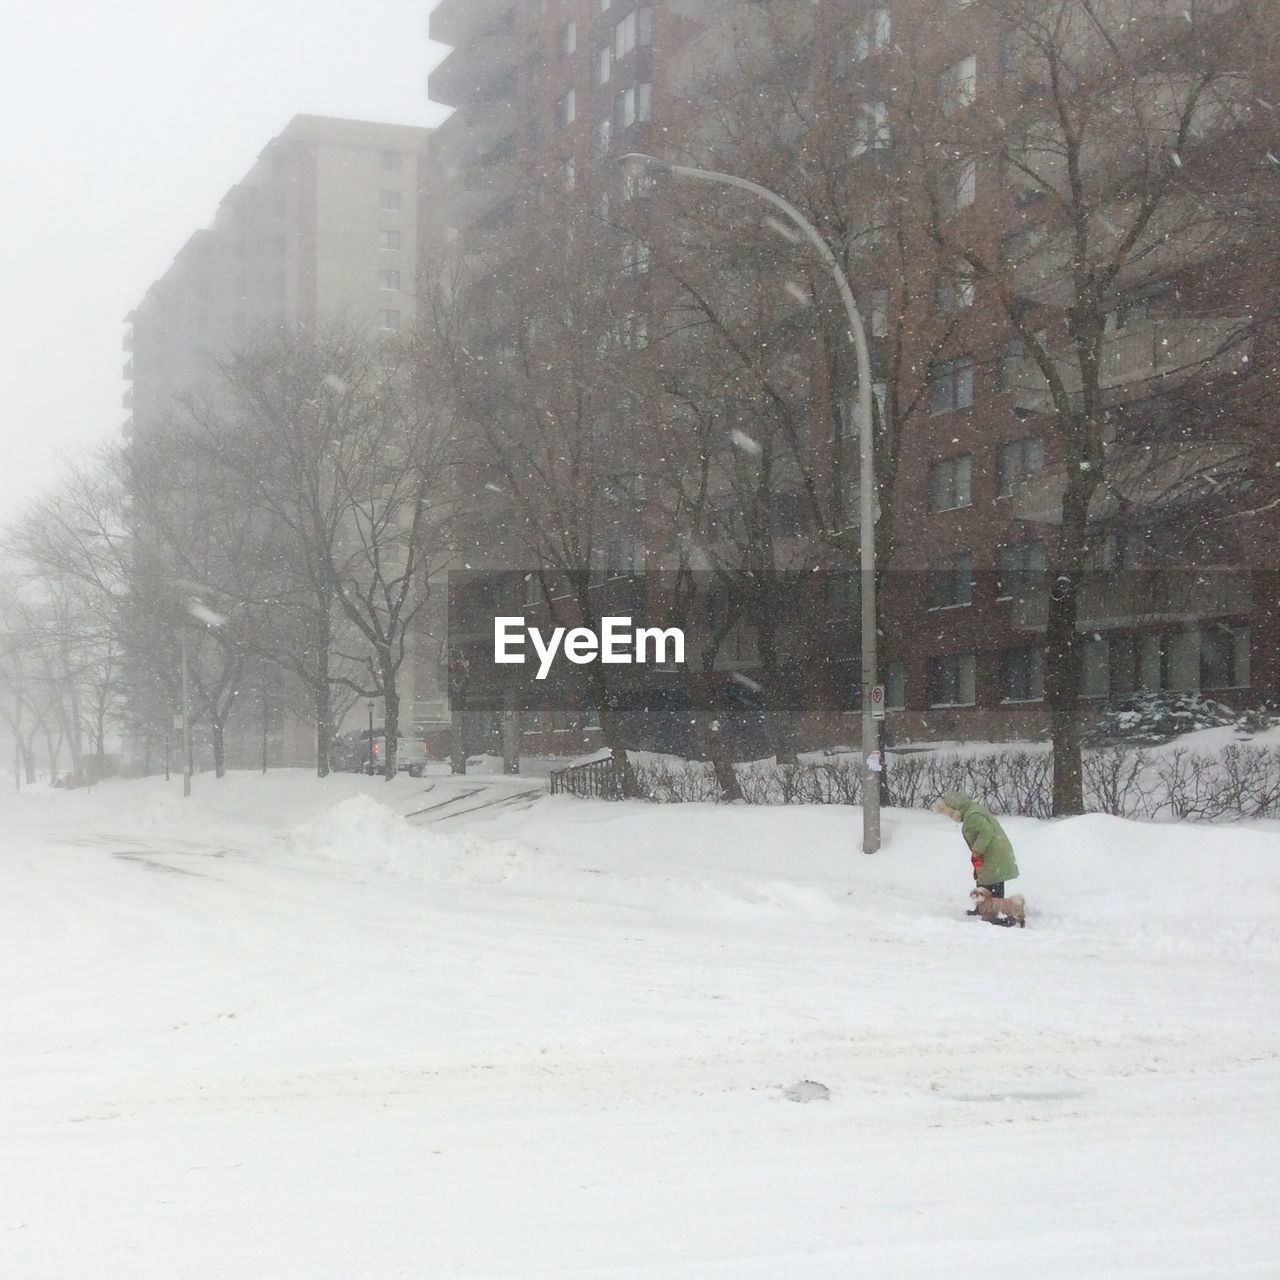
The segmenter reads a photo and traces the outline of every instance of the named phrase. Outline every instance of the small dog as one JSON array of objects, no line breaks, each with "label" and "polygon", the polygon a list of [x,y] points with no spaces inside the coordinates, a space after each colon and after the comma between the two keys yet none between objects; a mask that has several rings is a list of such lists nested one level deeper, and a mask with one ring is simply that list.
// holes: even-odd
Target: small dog
[{"label": "small dog", "polygon": [[995,898],[989,888],[979,887],[970,891],[970,896],[975,902],[979,916],[986,921],[996,923],[1006,923],[998,918],[1002,913],[1009,923],[1025,929],[1025,902],[1023,896],[1017,895],[1004,898]]}]

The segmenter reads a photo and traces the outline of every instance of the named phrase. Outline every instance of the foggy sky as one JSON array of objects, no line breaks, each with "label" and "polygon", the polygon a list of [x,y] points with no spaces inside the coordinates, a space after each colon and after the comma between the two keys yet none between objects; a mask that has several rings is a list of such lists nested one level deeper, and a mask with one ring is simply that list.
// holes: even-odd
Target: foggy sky
[{"label": "foggy sky", "polygon": [[436,0],[131,0],[118,5],[95,0],[45,0],[11,7],[0,54],[0,105],[8,144],[0,164],[0,368],[3,372],[3,417],[0,421],[0,522],[56,475],[58,451],[77,452],[118,434],[123,419],[124,319],[195,228],[208,226],[220,197],[249,169],[264,144],[299,112],[419,125],[435,124],[447,113],[427,102],[426,78],[443,49],[427,39],[428,15]]}]

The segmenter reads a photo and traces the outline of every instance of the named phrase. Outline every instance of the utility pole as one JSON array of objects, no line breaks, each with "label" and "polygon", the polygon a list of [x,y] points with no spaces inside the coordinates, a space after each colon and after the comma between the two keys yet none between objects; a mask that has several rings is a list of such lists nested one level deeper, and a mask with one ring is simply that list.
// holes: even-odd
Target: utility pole
[{"label": "utility pole", "polygon": [[190,729],[188,659],[186,628],[184,623],[180,632],[181,650],[181,668],[182,702],[181,712],[184,762],[184,778],[183,795],[188,798],[191,794],[192,772],[192,755]]}]

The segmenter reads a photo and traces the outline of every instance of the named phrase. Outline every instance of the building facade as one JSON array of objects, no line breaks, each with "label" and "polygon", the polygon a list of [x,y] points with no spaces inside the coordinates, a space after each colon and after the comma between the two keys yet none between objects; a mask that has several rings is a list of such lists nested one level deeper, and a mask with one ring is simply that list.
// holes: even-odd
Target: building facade
[{"label": "building facade", "polygon": [[[1276,66],[1246,34],[1262,11],[1225,1],[1196,10],[1127,0],[1077,23],[1065,2],[1056,28],[1026,13],[949,0],[823,0],[819,4],[593,0],[442,0],[432,16],[434,37],[455,47],[431,79],[432,96],[458,108],[432,142],[442,190],[437,237],[500,262],[540,183],[597,188],[623,152],[649,151],[776,182],[820,224],[845,257],[870,336],[890,536],[884,539],[882,671],[893,738],[1028,737],[1046,729],[1046,651],[1054,591],[1074,593],[1086,702],[1094,709],[1144,690],[1197,691],[1237,706],[1274,700],[1280,687],[1280,508],[1274,502],[1275,435],[1267,407],[1277,387],[1277,250],[1263,113],[1248,103],[1274,101]],[[857,493],[847,357],[802,334],[803,322],[779,337],[808,370],[794,378],[808,479]],[[634,293],[638,330],[662,309],[661,284],[630,262],[607,287]],[[721,653],[721,666],[758,674],[759,654],[750,636]],[[727,494],[700,531],[709,542],[742,521]],[[1074,474],[1092,468],[1106,479],[1073,517]],[[643,218],[666,219],[660,191],[641,204],[639,251],[649,260]],[[1071,66],[1071,91],[1054,102],[1047,66]],[[734,114],[756,89],[776,118]],[[648,545],[649,568],[670,567],[661,529]],[[770,147],[799,156],[792,168],[771,166]],[[831,605],[856,617],[856,589]],[[856,671],[856,628],[850,629],[846,671]],[[1076,124],[1088,140],[1067,166]],[[815,542],[801,515],[786,529]],[[833,694],[832,707],[853,712],[856,699]],[[856,559],[822,561],[856,572]]]},{"label": "building facade", "polygon": [[[342,323],[391,338],[410,332],[415,322],[423,216],[430,203],[425,156],[428,129],[300,114],[265,146],[250,169],[220,202],[210,226],[195,232],[126,320],[126,438],[144,450],[150,436],[182,421],[191,408],[219,407],[218,361],[266,336]],[[315,762],[315,729],[296,710],[306,697],[291,696],[285,676],[255,668],[252,688],[226,735],[227,757],[232,767]],[[434,694],[436,663],[424,642],[421,662],[406,661],[402,697],[406,722],[444,713]],[[367,712],[362,702],[350,713],[353,727],[363,723]]]}]

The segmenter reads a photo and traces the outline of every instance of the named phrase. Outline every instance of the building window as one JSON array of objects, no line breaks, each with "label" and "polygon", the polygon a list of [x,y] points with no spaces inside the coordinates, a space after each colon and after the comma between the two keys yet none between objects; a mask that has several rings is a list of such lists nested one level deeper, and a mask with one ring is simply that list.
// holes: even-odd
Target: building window
[{"label": "building window", "polygon": [[605,44],[597,50],[592,62],[592,69],[593,83],[597,86],[602,86],[609,82],[612,72],[612,46]]},{"label": "building window", "polygon": [[945,69],[937,78],[936,86],[940,109],[944,116],[949,116],[973,103],[976,96],[976,59],[974,55],[969,55],[957,63]]},{"label": "building window", "polygon": [[1085,647],[1082,676],[1082,696],[1093,699],[1110,697],[1110,641],[1106,638],[1098,637],[1089,640]]},{"label": "building window", "polygon": [[1027,477],[1041,471],[1045,465],[1045,444],[1041,438],[1027,438],[1004,443],[999,448],[997,461],[998,493],[1000,497],[1010,497]]},{"label": "building window", "polygon": [[889,290],[885,288],[875,288],[870,292],[871,310],[870,320],[872,336],[879,337],[887,336],[888,330]]},{"label": "building window", "polygon": [[624,244],[622,251],[624,272],[631,276],[642,276],[648,273],[650,261],[650,247],[646,242],[639,240],[631,240]]},{"label": "building window", "polygon": [[596,139],[598,150],[603,153],[609,151],[611,144],[611,123],[609,119],[603,119],[598,122]]},{"label": "building window", "polygon": [[887,106],[884,102],[861,103],[857,108],[852,131],[853,139],[851,150],[852,155],[859,155],[867,151],[888,149],[892,145]]},{"label": "building window", "polygon": [[997,553],[996,594],[998,599],[1023,598],[1037,591],[1043,583],[1047,567],[1047,547],[1041,542],[1029,542],[999,547]]},{"label": "building window", "polygon": [[398,230],[384,230],[380,232],[380,248],[385,251],[399,252],[401,248],[401,232]]},{"label": "building window", "polygon": [[617,94],[614,101],[614,126],[619,131],[626,128],[636,120],[636,93],[635,88],[631,87]]},{"label": "building window", "polygon": [[[840,410],[840,429],[842,438],[854,438],[859,436],[860,430],[857,414],[857,397],[852,397],[842,400]],[[872,402],[873,424],[884,424],[887,404],[887,382],[875,381],[872,385]]]},{"label": "building window", "polygon": [[1001,34],[999,42],[998,67],[1001,75],[1011,75],[1018,71],[1022,62],[1023,38],[1021,30],[1016,27],[1008,27]]},{"label": "building window", "polygon": [[647,83],[642,83],[622,91],[616,95],[614,106],[614,127],[618,130],[622,130],[637,122],[647,122],[651,115],[651,86]]},{"label": "building window", "polygon": [[1206,689],[1247,688],[1250,684],[1250,628],[1219,624],[1209,624],[1200,629],[1200,687]]},{"label": "building window", "polygon": [[383,290],[399,290],[401,274],[399,270],[383,269],[379,271],[379,288]]},{"label": "building window", "polygon": [[937,462],[929,469],[930,510],[936,512],[966,507],[971,504],[971,476],[972,458],[968,455]]},{"label": "building window", "polygon": [[1038,647],[1004,651],[1000,657],[1000,700],[1005,703],[1042,701],[1044,697],[1044,651]]},{"label": "building window", "polygon": [[1142,563],[1143,541],[1141,536],[1122,530],[1116,530],[1104,534],[1091,548],[1088,559],[1090,568],[1106,572],[1138,569]]},{"label": "building window", "polygon": [[1013,393],[1021,389],[1024,369],[1027,358],[1023,342],[1019,337],[1006,342],[1001,355],[998,377],[998,390],[1003,393]]},{"label": "building window", "polygon": [[563,128],[572,123],[576,117],[576,93],[571,89],[558,99],[556,106],[556,119],[557,127]]},{"label": "building window", "polygon": [[557,37],[557,47],[558,57],[562,60],[571,57],[576,51],[576,22],[571,20],[563,25],[559,30]]},{"label": "building window", "polygon": [[383,151],[380,156],[380,166],[383,171],[400,171],[402,167],[402,157],[400,153],[393,151]]},{"label": "building window", "polygon": [[935,298],[937,309],[942,315],[966,309],[974,305],[975,297],[975,285],[973,270],[966,265],[940,272],[935,283]]},{"label": "building window", "polygon": [[628,14],[615,25],[614,50],[616,59],[622,59],[638,47],[646,47],[652,44],[652,9],[648,6],[642,6]]},{"label": "building window", "polygon": [[929,374],[929,408],[933,415],[967,408],[972,405],[973,391],[973,360],[967,357],[931,366]]},{"label": "building window", "polygon": [[401,314],[399,310],[391,309],[380,310],[380,328],[385,331],[395,332],[400,330],[401,324]]},{"label": "building window", "polygon": [[890,48],[891,38],[891,21],[890,12],[887,7],[877,7],[870,12],[856,30],[854,39],[853,54],[854,61],[860,61],[879,53],[885,52]]},{"label": "building window", "polygon": [[402,206],[402,198],[400,190],[389,190],[385,189],[380,192],[379,206],[382,211],[399,211]]},{"label": "building window", "polygon": [[967,606],[972,603],[973,577],[972,556],[966,552],[950,555],[946,568],[932,571],[930,608],[937,609]]},{"label": "building window", "polygon": [[973,204],[976,198],[976,185],[977,167],[976,160],[969,158],[960,161],[954,166],[947,178],[940,194],[940,203],[943,216],[951,216],[963,208]]},{"label": "building window", "polygon": [[888,664],[885,676],[885,702],[887,710],[903,710],[906,706],[906,671],[902,661],[894,660]]},{"label": "building window", "polygon": [[648,343],[648,323],[646,314],[638,312],[629,312],[624,316],[617,332],[619,341],[622,346],[635,350],[644,349]]},{"label": "building window", "polygon": [[956,654],[930,659],[928,677],[930,705],[935,707],[950,706],[972,706],[976,700],[976,663],[974,654]]}]

